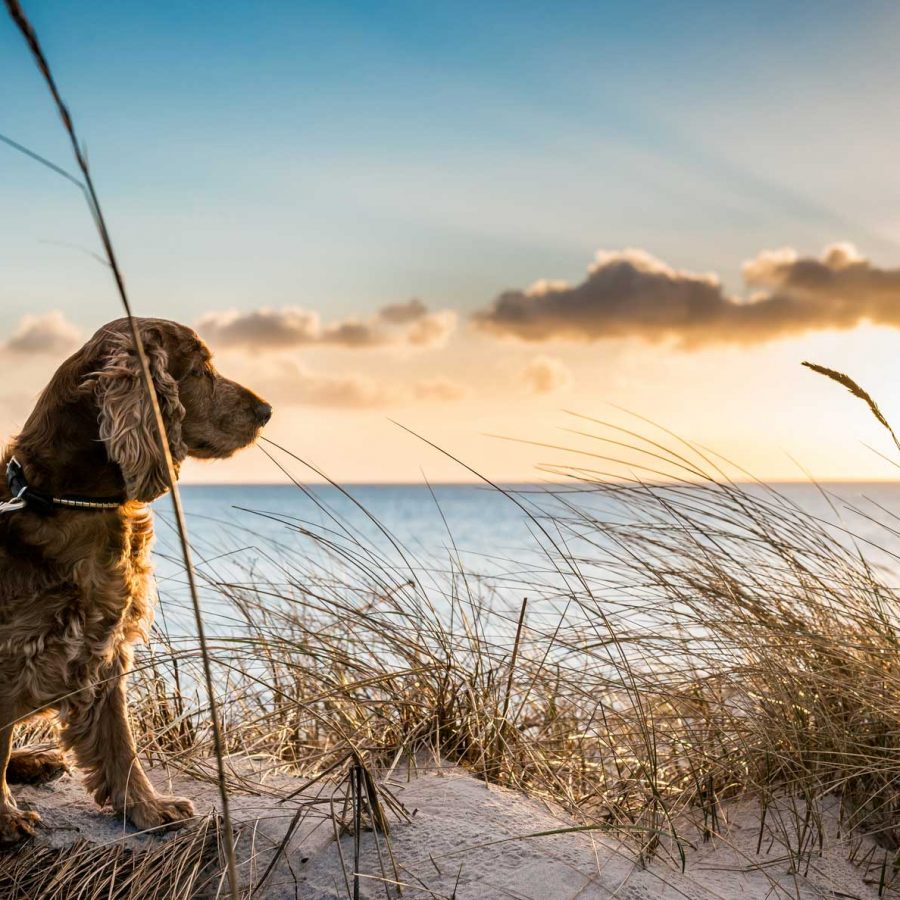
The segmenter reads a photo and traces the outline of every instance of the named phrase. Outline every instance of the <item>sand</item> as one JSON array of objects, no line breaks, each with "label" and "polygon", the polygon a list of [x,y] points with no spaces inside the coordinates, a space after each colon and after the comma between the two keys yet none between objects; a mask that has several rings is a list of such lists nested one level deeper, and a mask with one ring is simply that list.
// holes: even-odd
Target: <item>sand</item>
[{"label": "sand", "polygon": [[[784,841],[797,841],[788,815],[770,812],[761,854],[756,853],[759,828],[758,809],[749,801],[726,806],[718,837],[686,847],[683,873],[677,853],[665,848],[648,866],[640,866],[624,844],[596,831],[528,837],[577,825],[560,810],[512,791],[488,785],[453,765],[446,765],[388,779],[389,789],[408,811],[408,820],[392,824],[391,850],[405,898],[422,898],[566,900],[613,897],[631,900],[774,898],[876,898],[884,852],[860,836],[841,835],[835,805],[827,808],[824,845],[813,849],[803,872],[791,871]],[[231,760],[247,788],[232,795],[233,818],[240,827],[238,847],[244,883],[261,876],[299,807],[304,811],[300,824],[258,896],[262,900],[347,897],[353,874],[354,837],[345,833],[337,843],[334,822],[343,804],[343,787],[322,782],[300,797],[282,804],[277,799],[302,786],[304,782],[259,763]],[[136,849],[168,840],[166,836],[137,835],[121,818],[95,808],[74,775],[67,775],[50,785],[13,789],[20,802],[38,809],[45,818],[39,841],[62,847],[81,837],[102,844],[119,840]],[[361,897],[386,897],[384,878],[396,878],[384,840],[367,829],[361,833],[360,879]],[[193,796],[201,814],[217,809],[215,786],[154,770],[151,775],[161,788]],[[866,863],[852,864],[850,855]]]}]

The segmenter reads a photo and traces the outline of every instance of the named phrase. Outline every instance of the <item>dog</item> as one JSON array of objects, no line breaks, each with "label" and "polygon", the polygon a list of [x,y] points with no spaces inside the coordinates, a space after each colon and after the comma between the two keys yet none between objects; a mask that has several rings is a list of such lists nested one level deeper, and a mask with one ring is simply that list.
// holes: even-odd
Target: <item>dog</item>
[{"label": "dog", "polygon": [[[157,436],[153,412],[127,318],[108,323],[58,368],[20,432],[3,452],[8,481],[0,508],[0,843],[13,844],[33,835],[40,815],[17,807],[7,783],[47,781],[63,773],[70,752],[96,802],[125,815],[139,829],[175,827],[193,817],[191,800],[158,793],[142,769],[128,719],[126,685],[135,642],[147,640],[152,618],[150,545],[154,534],[149,504],[169,488],[167,468]],[[254,392],[218,374],[205,343],[191,329],[171,321],[145,318],[135,320],[151,371],[176,470],[185,457],[224,458],[254,442],[273,409]],[[28,748],[11,750],[14,725],[54,712],[59,718],[62,749]]]}]

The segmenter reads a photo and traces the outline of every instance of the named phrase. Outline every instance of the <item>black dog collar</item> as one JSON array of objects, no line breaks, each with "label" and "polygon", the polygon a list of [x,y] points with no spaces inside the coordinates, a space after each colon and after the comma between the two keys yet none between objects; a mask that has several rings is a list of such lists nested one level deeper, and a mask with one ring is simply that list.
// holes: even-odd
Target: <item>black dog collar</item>
[{"label": "black dog collar", "polygon": [[8,463],[6,472],[8,486],[12,499],[0,504],[0,512],[13,511],[27,507],[38,513],[47,514],[56,508],[101,509],[116,509],[124,503],[126,499],[119,497],[86,497],[74,496],[56,497],[29,487],[21,465],[14,456]]}]

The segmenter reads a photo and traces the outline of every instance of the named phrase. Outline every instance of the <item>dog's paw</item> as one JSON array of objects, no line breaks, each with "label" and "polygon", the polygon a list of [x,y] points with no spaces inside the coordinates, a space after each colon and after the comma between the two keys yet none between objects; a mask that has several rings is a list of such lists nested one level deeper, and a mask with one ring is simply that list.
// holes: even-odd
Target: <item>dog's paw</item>
[{"label": "dog's paw", "polygon": [[42,820],[37,812],[20,810],[14,807],[7,806],[0,813],[0,846],[8,847],[34,837],[37,824]]},{"label": "dog's paw", "polygon": [[170,829],[183,827],[191,821],[195,815],[193,803],[186,798],[158,795],[157,796],[130,804],[127,809],[127,816],[135,826],[142,830],[159,828]]},{"label": "dog's paw", "polygon": [[53,748],[38,748],[14,751],[9,761],[7,769],[7,781],[11,783],[28,784],[35,785],[48,783],[57,779],[69,771],[64,754],[60,750]]}]

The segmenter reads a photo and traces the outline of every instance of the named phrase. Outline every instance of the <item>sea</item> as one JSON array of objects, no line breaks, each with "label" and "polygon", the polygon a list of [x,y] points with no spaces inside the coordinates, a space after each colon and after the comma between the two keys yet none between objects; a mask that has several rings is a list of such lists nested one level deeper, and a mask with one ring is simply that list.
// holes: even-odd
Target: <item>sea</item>
[{"label": "sea", "polygon": [[[537,579],[546,594],[553,593],[556,562],[547,544],[558,549],[561,541],[589,567],[593,544],[588,534],[560,537],[553,518],[576,507],[624,527],[646,528],[646,518],[630,502],[632,495],[619,496],[616,491],[543,484],[487,485],[283,485],[184,485],[181,491],[205,621],[213,631],[228,631],[230,619],[221,598],[221,584],[297,583],[299,573],[343,570],[342,578],[378,567],[399,583],[409,575],[438,584],[465,572],[468,577],[484,579],[497,603],[513,612]],[[802,513],[857,554],[863,554],[886,586],[900,589],[900,482],[750,485],[741,488],[756,496],[776,497],[776,507]],[[189,635],[194,627],[186,593],[185,573],[169,497],[155,503],[157,540],[155,558],[162,622],[170,633]]]}]

